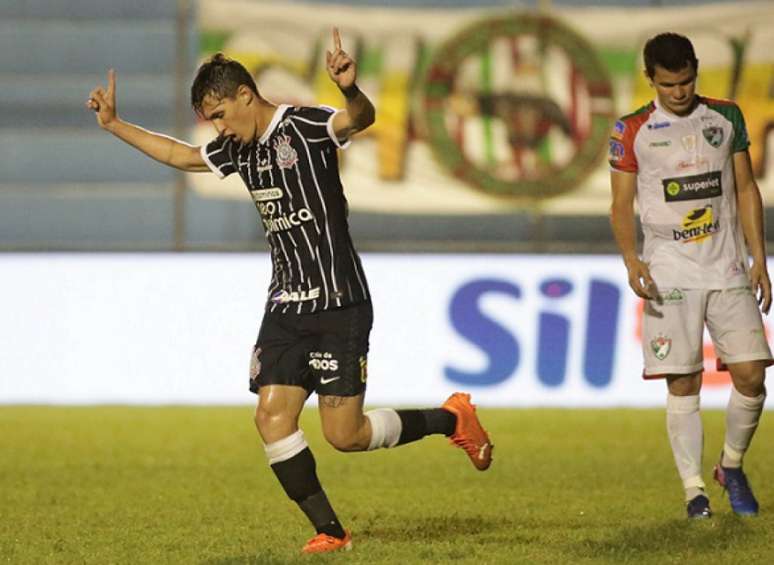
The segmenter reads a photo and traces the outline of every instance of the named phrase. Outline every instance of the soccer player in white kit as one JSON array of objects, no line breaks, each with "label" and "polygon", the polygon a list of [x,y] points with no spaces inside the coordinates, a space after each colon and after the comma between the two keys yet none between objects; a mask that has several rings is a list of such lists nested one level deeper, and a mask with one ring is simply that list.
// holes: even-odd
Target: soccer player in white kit
[{"label": "soccer player in white kit", "polygon": [[[610,224],[627,269],[630,288],[646,301],[642,329],[645,379],[665,378],[667,382],[667,431],[675,460],[685,491],[689,518],[710,518],[711,510],[702,475],[703,428],[699,411],[703,361],[703,330],[706,323],[721,366],[729,369],[733,385],[727,409],[724,446],[713,476],[727,490],[732,510],[739,515],[757,515],[758,505],[742,468],[742,460],[755,433],[765,400],[765,368],[773,362],[760,312],[768,313],[771,303],[771,285],[767,270],[761,196],[752,172],[748,148],[749,142],[742,113],[734,102],[703,97],[695,93],[698,63],[691,43],[685,36],[667,32],[651,38],[644,47],[645,72],[657,98],[616,122],[610,141],[612,199]],[[644,238],[643,257],[637,254],[634,211],[636,197]]]}]

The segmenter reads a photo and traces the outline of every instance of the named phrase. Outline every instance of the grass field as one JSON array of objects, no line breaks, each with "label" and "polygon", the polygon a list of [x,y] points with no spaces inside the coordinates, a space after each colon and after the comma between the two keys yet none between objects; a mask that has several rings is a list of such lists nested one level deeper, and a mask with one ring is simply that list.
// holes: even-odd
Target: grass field
[{"label": "grass field", "polygon": [[[685,520],[681,491],[667,443],[662,410],[481,410],[496,445],[494,465],[485,474],[474,470],[461,450],[450,448],[441,436],[396,449],[362,454],[339,454],[323,442],[314,410],[304,414],[303,427],[317,458],[319,475],[345,526],[353,530],[354,550],[350,553],[301,558],[298,550],[312,532],[300,512],[285,497],[269,469],[253,428],[251,408],[0,407],[0,563],[136,563],[273,564],[317,561],[328,563],[770,563],[774,562],[774,487],[769,479],[774,472],[774,426],[766,413],[746,465],[763,510],[758,518],[739,519],[732,514],[717,485],[709,488],[716,517],[699,523]],[[706,478],[722,443],[723,414],[709,411],[704,415]]]}]

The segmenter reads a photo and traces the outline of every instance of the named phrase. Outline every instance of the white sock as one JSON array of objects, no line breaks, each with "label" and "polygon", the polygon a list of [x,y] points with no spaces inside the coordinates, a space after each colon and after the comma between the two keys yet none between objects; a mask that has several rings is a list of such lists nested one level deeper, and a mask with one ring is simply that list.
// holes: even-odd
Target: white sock
[{"label": "white sock", "polygon": [[748,448],[758,425],[766,397],[765,393],[755,397],[747,397],[738,392],[735,387],[732,387],[731,393],[726,413],[726,432],[721,465],[725,467],[737,468],[741,467],[744,454]]},{"label": "white sock", "polygon": [[301,430],[297,430],[296,432],[280,440],[264,445],[265,452],[270,465],[290,459],[308,447],[308,445]]},{"label": "white sock", "polygon": [[367,450],[373,450],[384,447],[387,448],[394,447],[399,441],[402,430],[402,424],[399,414],[393,409],[385,408],[368,411],[364,414],[370,421],[372,433],[370,442]]},{"label": "white sock", "polygon": [[676,465],[686,493],[686,501],[696,496],[696,489],[704,490],[705,484],[701,476],[701,468],[703,452],[703,427],[700,412],[700,395],[684,396],[676,396],[668,393],[667,404],[667,429]]}]

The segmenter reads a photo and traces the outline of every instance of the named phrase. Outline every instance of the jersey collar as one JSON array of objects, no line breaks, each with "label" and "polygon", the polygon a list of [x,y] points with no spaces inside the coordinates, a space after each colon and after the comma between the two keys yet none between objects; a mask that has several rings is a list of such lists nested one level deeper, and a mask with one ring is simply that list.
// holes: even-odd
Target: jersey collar
[{"label": "jersey collar", "polygon": [[663,116],[671,120],[678,120],[687,119],[699,115],[704,109],[703,98],[697,94],[696,99],[697,103],[693,110],[688,115],[682,116],[676,115],[662,107],[657,97],[653,98],[653,103],[658,112]]},{"label": "jersey collar", "polygon": [[258,140],[259,144],[264,144],[268,139],[276,128],[283,117],[287,109],[291,107],[290,105],[286,104],[280,104],[277,108],[270,122],[263,133]]}]

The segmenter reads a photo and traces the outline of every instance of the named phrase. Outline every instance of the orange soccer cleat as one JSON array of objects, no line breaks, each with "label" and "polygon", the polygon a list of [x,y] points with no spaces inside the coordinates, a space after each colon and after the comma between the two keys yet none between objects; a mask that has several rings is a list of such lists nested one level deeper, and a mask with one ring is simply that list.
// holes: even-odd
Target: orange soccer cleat
[{"label": "orange soccer cleat", "polygon": [[318,534],[307,542],[302,549],[302,553],[308,554],[330,552],[342,550],[347,551],[352,550],[352,540],[351,533],[345,529],[345,538],[337,538],[324,533]]},{"label": "orange soccer cleat", "polygon": [[470,394],[456,392],[447,399],[442,408],[454,414],[457,419],[455,431],[450,437],[450,442],[465,450],[474,466],[481,471],[488,469],[491,464],[493,446],[487,433],[482,426],[476,414],[475,407],[470,401]]}]

